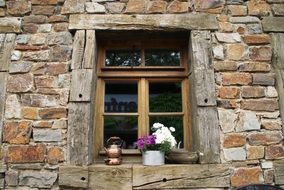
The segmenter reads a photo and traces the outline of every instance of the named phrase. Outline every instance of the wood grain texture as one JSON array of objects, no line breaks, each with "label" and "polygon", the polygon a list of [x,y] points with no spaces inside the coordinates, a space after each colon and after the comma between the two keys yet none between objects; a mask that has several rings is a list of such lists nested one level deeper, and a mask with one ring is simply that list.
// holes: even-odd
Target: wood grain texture
[{"label": "wood grain texture", "polygon": [[284,32],[284,18],[282,17],[264,17],[262,20],[262,24],[264,32]]},{"label": "wood grain texture", "polygon": [[11,60],[11,54],[14,47],[15,39],[16,39],[16,35],[14,34],[7,34],[6,33],[5,38],[3,42],[3,33],[0,37],[0,71],[8,71]]},{"label": "wood grain texture", "polygon": [[[86,167],[82,167],[67,165],[69,166],[60,166],[59,169],[59,181],[58,179],[59,186],[69,187],[76,188],[88,188],[89,175],[88,174],[88,168]],[[63,187],[62,189],[64,189]]]},{"label": "wood grain texture", "polygon": [[196,120],[197,120],[195,128],[198,132],[197,133],[199,136],[199,140],[194,142],[195,143],[196,143],[198,147],[201,154],[199,156],[199,162],[202,163],[220,163],[220,135],[217,109],[214,107],[198,107],[197,109]]},{"label": "wood grain texture", "polygon": [[192,45],[192,62],[193,70],[195,78],[194,80],[195,84],[195,91],[197,103],[198,106],[212,106],[216,105],[215,84],[214,75],[214,71],[212,63],[211,46],[211,37],[209,31],[192,31],[191,35]]},{"label": "wood grain texture", "polygon": [[283,160],[281,161],[277,161],[273,163],[275,170],[275,184],[280,185],[284,185],[284,162]]},{"label": "wood grain texture", "polygon": [[87,102],[91,101],[91,98],[92,86],[94,83],[92,82],[93,78],[93,69],[79,69],[77,70],[73,70],[72,73],[71,85],[70,92],[70,101],[73,102]]},{"label": "wood grain texture", "polygon": [[96,37],[95,30],[87,30],[86,33],[86,44],[84,54],[83,62],[82,67],[86,69],[95,69],[96,64],[95,63],[97,55],[97,48]]},{"label": "wood grain texture", "polygon": [[[279,106],[280,114],[282,121],[282,126],[284,126],[284,79],[283,75],[284,71],[284,34],[282,33],[273,33],[272,36],[272,46],[274,51],[272,63],[273,64],[275,69],[276,85],[277,90],[279,97]],[[283,133],[284,132],[284,128],[282,128]]]},{"label": "wood grain texture", "polygon": [[80,165],[88,165],[92,160],[90,153],[90,149],[92,149],[92,144],[91,140],[90,135],[92,135],[90,110],[91,106],[90,103],[69,103],[68,108],[69,108],[68,121],[68,160],[71,164]]},{"label": "wood grain texture", "polygon": [[93,190],[109,190],[113,189],[118,190],[132,190],[132,165],[122,164],[124,165],[114,166],[98,165],[90,166],[89,169],[89,182],[90,180],[89,187]]},{"label": "wood grain texture", "polygon": [[88,29],[119,30],[178,30],[185,29],[190,30],[195,29],[199,29],[218,30],[218,24],[216,18],[216,16],[204,13],[196,13],[194,14],[175,14],[137,15],[114,15],[82,14],[78,14],[70,15],[70,20],[69,29]]},{"label": "wood grain texture", "polygon": [[179,189],[198,188],[202,188],[204,187],[208,188],[213,187],[230,187],[230,177],[231,171],[227,165],[166,165],[154,167],[150,167],[138,165],[133,165],[133,189],[169,189],[174,188]]},{"label": "wood grain texture", "polygon": [[192,130],[193,146],[193,150],[201,153],[199,161],[202,163],[220,163],[220,136],[219,131],[216,98],[215,91],[215,87],[214,70],[212,65],[211,44],[211,35],[209,31],[192,31],[191,36],[191,40],[190,51],[192,51],[192,59],[190,73],[191,73],[189,77],[191,86],[191,108],[192,127],[193,126]]},{"label": "wood grain texture", "polygon": [[0,146],[2,143],[2,133],[3,129],[4,115],[5,99],[6,93],[6,89],[7,73],[5,72],[0,72]]},{"label": "wood grain texture", "polygon": [[72,58],[71,65],[71,69],[81,69],[82,67],[82,63],[84,54],[85,42],[85,30],[77,30],[75,34],[73,46]]}]

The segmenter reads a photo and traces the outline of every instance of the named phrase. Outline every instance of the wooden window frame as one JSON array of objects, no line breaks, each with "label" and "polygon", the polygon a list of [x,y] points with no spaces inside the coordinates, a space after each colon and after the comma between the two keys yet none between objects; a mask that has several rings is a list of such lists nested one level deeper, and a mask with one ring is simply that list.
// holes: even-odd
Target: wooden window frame
[{"label": "wooden window frame", "polygon": [[[130,40],[126,42],[122,40],[109,40],[99,43],[98,50],[98,62],[96,71],[98,79],[97,79],[95,107],[94,132],[94,161],[102,160],[100,155],[104,154],[103,147],[104,116],[108,115],[125,116],[133,115],[138,117],[138,136],[149,134],[149,116],[168,115],[179,115],[183,116],[184,148],[190,151],[192,150],[191,129],[189,99],[189,86],[188,74],[189,70],[188,65],[189,58],[188,53],[188,44],[181,40],[172,39],[162,40],[153,40],[149,41],[144,39],[140,40]],[[113,80],[119,81],[136,80],[138,85],[138,108],[137,113],[104,113],[104,101],[105,87],[105,81],[115,81]],[[171,112],[153,113],[149,112],[149,81],[162,82],[181,82],[182,86],[181,90],[182,96],[182,112]],[[134,46],[138,49],[142,49],[141,56],[142,60],[140,66],[128,67],[118,67],[110,66],[108,67],[104,66],[105,54],[105,49],[114,49],[129,48]],[[165,49],[169,48],[173,49],[177,49],[181,51],[181,62],[180,66],[145,66],[143,57],[143,53],[146,48],[160,48]],[[131,150],[123,149],[123,155],[135,155],[140,154],[138,150]]]}]

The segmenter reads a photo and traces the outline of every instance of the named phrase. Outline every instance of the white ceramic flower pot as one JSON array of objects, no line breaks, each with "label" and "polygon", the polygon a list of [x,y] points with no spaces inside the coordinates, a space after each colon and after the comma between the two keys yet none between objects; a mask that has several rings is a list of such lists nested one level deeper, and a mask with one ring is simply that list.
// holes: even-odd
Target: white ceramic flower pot
[{"label": "white ceramic flower pot", "polygon": [[164,165],[165,163],[165,156],[164,152],[152,150],[148,151],[146,151],[142,153],[142,157],[143,165],[155,166],[160,165]]}]

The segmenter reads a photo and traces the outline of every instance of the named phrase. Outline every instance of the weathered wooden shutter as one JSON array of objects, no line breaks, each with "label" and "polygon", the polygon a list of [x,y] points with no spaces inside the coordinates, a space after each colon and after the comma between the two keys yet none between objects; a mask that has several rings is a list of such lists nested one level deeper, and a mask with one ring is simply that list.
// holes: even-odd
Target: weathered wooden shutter
[{"label": "weathered wooden shutter", "polygon": [[[273,33],[272,36],[273,55],[273,59],[272,63],[275,69],[276,79],[276,87],[278,92],[279,98],[279,106],[282,122],[282,126],[284,126],[284,33]],[[283,130],[284,133],[284,127],[282,130]]]},{"label": "weathered wooden shutter", "polygon": [[96,38],[94,30],[77,30],[75,36],[73,47],[72,60],[71,64],[72,74],[70,94],[70,102],[68,106],[69,110],[68,119],[68,160],[70,164],[81,165],[87,165],[91,163],[93,158],[92,152],[93,142],[92,138],[93,132],[93,115],[92,102],[95,98],[92,96],[96,86],[95,64],[96,52]]},{"label": "weathered wooden shutter", "polygon": [[203,31],[193,30],[191,33],[190,46],[189,50],[192,55],[192,59],[190,63],[190,74],[189,78],[191,86],[191,109],[192,127],[193,147],[194,151],[198,151],[200,154],[199,158],[201,163],[220,163],[220,138],[218,122],[217,107],[215,91],[214,68],[213,70],[211,50],[212,46],[211,41],[211,35],[210,31]]}]

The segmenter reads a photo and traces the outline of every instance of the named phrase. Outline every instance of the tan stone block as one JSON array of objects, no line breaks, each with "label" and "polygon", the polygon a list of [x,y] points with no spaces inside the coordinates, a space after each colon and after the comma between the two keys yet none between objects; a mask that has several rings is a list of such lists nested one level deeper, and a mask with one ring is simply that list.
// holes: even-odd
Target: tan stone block
[{"label": "tan stone block", "polygon": [[264,97],[265,95],[265,88],[263,87],[245,86],[247,87],[242,87],[242,97],[245,98],[257,98]]},{"label": "tan stone block", "polygon": [[281,132],[277,131],[267,131],[265,132],[260,132],[252,133],[248,135],[248,141],[250,145],[266,145],[275,144],[281,142],[281,141],[283,137]]},{"label": "tan stone block", "polygon": [[278,16],[284,16],[284,4],[272,4],[272,9],[273,15]]},{"label": "tan stone block", "polygon": [[246,51],[247,47],[243,44],[231,44],[227,45],[227,55],[228,59],[233,60],[242,60],[248,56]]},{"label": "tan stone block", "polygon": [[166,11],[167,3],[166,1],[158,0],[153,0],[155,1],[150,1],[148,5],[147,12],[150,13],[165,13]]},{"label": "tan stone block", "polygon": [[16,16],[21,16],[26,14],[30,12],[31,10],[31,2],[27,0],[18,0],[16,1],[7,1],[6,4],[7,8],[7,12],[11,15]]},{"label": "tan stone block", "polygon": [[264,146],[249,146],[247,149],[247,159],[251,160],[256,159],[260,159],[264,158]]},{"label": "tan stone block", "polygon": [[179,0],[175,0],[170,3],[169,4],[167,8],[167,12],[170,13],[183,13],[188,12],[189,8],[189,3],[187,2],[180,2]]},{"label": "tan stone block", "polygon": [[228,109],[237,108],[238,105],[236,100],[217,100],[217,103],[218,107],[224,108]]},{"label": "tan stone block", "polygon": [[265,0],[249,0],[247,4],[248,8],[248,11],[249,15],[261,16],[265,16],[269,15],[270,11],[271,13],[270,6]]},{"label": "tan stone block", "polygon": [[243,62],[238,65],[238,70],[241,71],[248,71],[252,72],[250,71],[261,72],[267,72],[271,70],[271,65],[269,63],[259,62]]},{"label": "tan stone block", "polygon": [[34,123],[32,124],[34,128],[51,128],[53,124],[53,121],[34,121],[36,122],[32,122]]},{"label": "tan stone block", "polygon": [[257,111],[271,111],[269,112],[275,111],[279,109],[279,107],[278,103],[276,99],[266,99],[256,100],[250,99],[252,100],[245,100],[241,101],[241,109]]},{"label": "tan stone block", "polygon": [[56,77],[52,76],[37,76],[39,77],[35,77],[35,84],[37,88],[51,88],[55,87],[55,83]]},{"label": "tan stone block", "polygon": [[63,74],[68,72],[69,65],[64,63],[48,63],[46,66],[46,74],[51,75],[56,75]]},{"label": "tan stone block", "polygon": [[237,187],[252,184],[258,184],[263,182],[262,180],[263,178],[262,171],[260,167],[254,167],[250,168],[237,168],[234,172],[231,178],[231,184],[233,187]]},{"label": "tan stone block", "polygon": [[231,134],[227,134],[224,138],[224,140],[223,144],[224,148],[243,147],[246,143],[246,139],[245,135],[237,133],[229,133]]},{"label": "tan stone block", "polygon": [[63,22],[67,22],[68,20],[67,16],[63,15],[53,15],[49,17],[48,20],[49,23]]},{"label": "tan stone block", "polygon": [[67,116],[67,112],[66,108],[44,108],[39,110],[39,116],[43,119],[55,119],[66,118]]},{"label": "tan stone block", "polygon": [[58,0],[31,0],[32,4],[37,5],[56,5],[58,2]]},{"label": "tan stone block", "polygon": [[219,90],[219,97],[221,98],[228,99],[232,99],[239,98],[240,93],[240,89],[237,87],[220,87]]},{"label": "tan stone block", "polygon": [[27,24],[23,24],[22,26],[23,32],[32,34],[36,33],[38,29],[38,25],[33,23],[29,23]]},{"label": "tan stone block", "polygon": [[252,80],[252,76],[248,73],[223,73],[222,75],[222,79],[223,85],[246,85],[251,84]]},{"label": "tan stone block", "polygon": [[45,145],[41,144],[36,145],[18,146],[9,146],[7,151],[6,158],[6,162],[11,163],[29,163],[44,162],[46,149]]},{"label": "tan stone block", "polygon": [[146,8],[146,1],[142,0],[129,0],[126,7],[126,11],[124,12],[129,13],[144,13]]},{"label": "tan stone block", "polygon": [[222,32],[233,32],[233,25],[231,23],[227,22],[219,22],[219,30]]},{"label": "tan stone block", "polygon": [[247,44],[252,45],[267,44],[269,44],[271,41],[271,39],[269,35],[265,34],[255,34],[251,35],[247,35],[243,37],[243,41]]},{"label": "tan stone block", "polygon": [[221,7],[211,9],[207,9],[206,11],[203,11],[210,14],[221,14],[223,12],[224,8],[223,4]]},{"label": "tan stone block", "polygon": [[59,162],[63,162],[65,160],[64,155],[64,154],[63,150],[59,147],[52,147],[50,148],[49,148],[47,152],[48,162],[50,164],[58,164]]},{"label": "tan stone block", "polygon": [[217,16],[217,20],[220,22],[228,22],[229,18],[228,19],[228,15],[219,15],[221,16]]},{"label": "tan stone block", "polygon": [[272,169],[268,169],[270,170],[265,170],[264,173],[264,183],[268,184],[272,184],[274,181],[274,170]]},{"label": "tan stone block", "polygon": [[50,16],[54,14],[55,8],[54,6],[33,6],[32,10],[32,14],[37,15],[45,15]]},{"label": "tan stone block", "polygon": [[12,144],[28,144],[30,139],[31,129],[31,122],[27,121],[17,121],[13,122],[5,122],[3,133],[3,141]]},{"label": "tan stone block", "polygon": [[283,159],[284,157],[284,147],[281,143],[280,145],[273,145],[266,147],[265,156],[266,159]]},{"label": "tan stone block", "polygon": [[125,3],[119,2],[108,2],[110,3],[106,3],[106,6],[107,10],[111,13],[122,13],[123,10],[125,6]]},{"label": "tan stone block", "polygon": [[6,10],[4,8],[0,8],[0,17],[2,17],[6,16]]},{"label": "tan stone block", "polygon": [[28,16],[24,16],[23,20],[24,24],[29,23],[42,24],[46,23],[48,18],[46,17],[48,16],[40,15],[30,15]]},{"label": "tan stone block", "polygon": [[236,71],[238,68],[238,64],[236,62],[232,61],[214,61],[214,69],[217,71]]},{"label": "tan stone block", "polygon": [[39,108],[31,107],[23,107],[21,111],[22,116],[23,118],[28,119],[35,120],[39,118],[38,109]]},{"label": "tan stone block", "polygon": [[232,16],[243,16],[247,15],[247,7],[242,5],[228,5],[228,9],[229,13],[231,13]]},{"label": "tan stone block", "polygon": [[69,24],[67,23],[56,23],[53,25],[53,29],[55,32],[59,32],[68,31]]},{"label": "tan stone block", "polygon": [[27,74],[23,74],[11,75],[8,77],[7,86],[7,91],[10,92],[28,92],[32,90],[34,86],[33,85],[33,75],[29,73]]},{"label": "tan stone block", "polygon": [[280,120],[264,119],[263,120],[262,118],[261,123],[262,128],[269,130],[281,130],[282,127],[281,122]]}]

